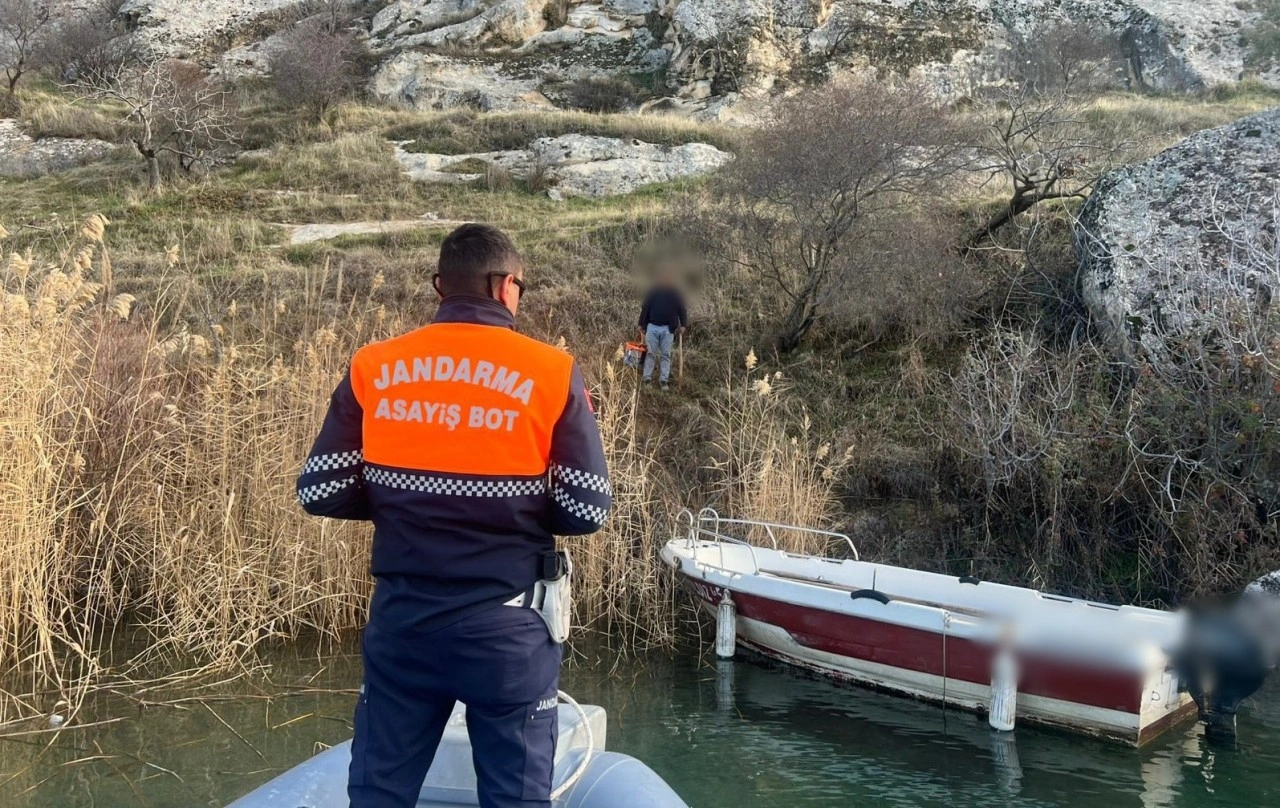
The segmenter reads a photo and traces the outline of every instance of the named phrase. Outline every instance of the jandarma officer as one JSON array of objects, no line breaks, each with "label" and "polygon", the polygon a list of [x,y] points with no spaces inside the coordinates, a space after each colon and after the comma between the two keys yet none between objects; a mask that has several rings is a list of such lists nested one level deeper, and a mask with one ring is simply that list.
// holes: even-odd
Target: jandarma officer
[{"label": "jandarma officer", "polygon": [[348,791],[353,808],[412,808],[456,701],[464,702],[477,773],[480,804],[486,808],[549,806],[557,725],[556,694],[562,652],[536,608],[547,561],[555,549],[554,535],[588,535],[601,527],[612,504],[599,431],[578,368],[567,353],[516,333],[514,318],[524,286],[522,260],[508,236],[489,226],[468,223],[443,241],[434,285],[442,301],[431,325],[357,351],[349,372],[333,393],[326,419],[298,480],[298,497],[309,514],[374,522],[371,570],[376,582],[363,642],[365,677],[356,711]]}]

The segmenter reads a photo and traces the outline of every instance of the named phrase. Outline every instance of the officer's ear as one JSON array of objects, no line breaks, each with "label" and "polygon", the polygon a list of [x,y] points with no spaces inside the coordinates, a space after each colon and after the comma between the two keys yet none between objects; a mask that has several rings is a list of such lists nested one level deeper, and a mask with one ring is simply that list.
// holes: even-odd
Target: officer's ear
[{"label": "officer's ear", "polygon": [[439,273],[434,273],[432,276],[431,283],[433,288],[437,294],[439,300],[443,300],[445,296],[440,287],[440,278]]}]

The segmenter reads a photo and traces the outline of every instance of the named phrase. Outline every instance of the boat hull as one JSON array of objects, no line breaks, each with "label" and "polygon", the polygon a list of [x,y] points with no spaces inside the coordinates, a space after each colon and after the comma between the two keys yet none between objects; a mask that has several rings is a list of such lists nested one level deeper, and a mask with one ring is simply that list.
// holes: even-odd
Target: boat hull
[{"label": "boat hull", "polygon": [[[799,592],[795,598],[780,596],[776,580],[771,593],[761,593],[757,575],[739,575],[697,564],[692,556],[683,559],[669,547],[665,555],[680,571],[692,592],[713,619],[726,593],[735,605],[737,646],[779,662],[828,677],[985,714],[991,704],[991,665],[995,647],[956,630],[955,634],[873,617],[878,610],[889,611],[876,602],[858,606],[862,614],[822,607],[812,602],[829,593]],[[1022,659],[1022,674],[1018,682],[1017,719],[1137,746],[1147,743],[1170,728],[1195,715],[1196,706],[1188,695],[1179,691],[1176,675],[1164,664],[1141,670],[1112,668],[1055,657],[1029,655]],[[847,594],[838,601],[827,597],[830,603],[848,602]]]}]

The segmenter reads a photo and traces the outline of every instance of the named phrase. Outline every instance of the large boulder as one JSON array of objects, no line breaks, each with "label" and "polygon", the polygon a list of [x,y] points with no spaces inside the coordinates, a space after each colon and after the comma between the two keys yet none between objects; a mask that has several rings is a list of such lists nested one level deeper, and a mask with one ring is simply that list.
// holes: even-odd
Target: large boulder
[{"label": "large boulder", "polygon": [[1162,365],[1187,346],[1220,344],[1242,333],[1280,302],[1280,267],[1275,264],[1277,226],[1280,222],[1280,111],[1279,107],[1193,136],[1148,160],[1106,174],[1082,209],[1076,233],[1082,293],[1098,322],[1122,350],[1137,361]]},{"label": "large boulder", "polygon": [[101,159],[117,148],[111,143],[93,139],[49,138],[34,139],[23,132],[15,119],[0,119],[0,178],[26,179],[59,172]]},{"label": "large boulder", "polygon": [[[781,77],[793,82],[853,70],[889,71],[929,79],[940,91],[960,95],[977,86],[1006,79],[1010,67],[1007,55],[1009,43],[1040,31],[1046,22],[1067,21],[1110,32],[1121,42],[1131,81],[1140,86],[1165,90],[1194,90],[1237,82],[1245,75],[1245,43],[1240,33],[1258,16],[1252,5],[1229,0],[1209,0],[1191,5],[1181,0],[677,0],[670,15],[677,47],[672,59],[673,76],[685,83],[707,78],[747,94],[771,91]],[[1280,86],[1280,73],[1273,71],[1262,78]]]}]

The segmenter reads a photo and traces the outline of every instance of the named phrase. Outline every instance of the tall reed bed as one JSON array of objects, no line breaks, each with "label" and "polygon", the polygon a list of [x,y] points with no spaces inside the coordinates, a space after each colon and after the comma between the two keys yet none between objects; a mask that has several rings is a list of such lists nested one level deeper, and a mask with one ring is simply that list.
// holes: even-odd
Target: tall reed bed
[{"label": "tall reed bed", "polygon": [[[782,372],[761,367],[753,349],[744,360],[745,373],[731,371],[721,395],[710,403],[710,416],[714,427],[710,461],[712,502],[721,516],[813,528],[828,526],[839,510],[834,483],[852,459],[852,449],[834,450],[832,442],[813,423],[803,402],[792,394],[790,383]],[[807,531],[746,529],[741,536],[756,543],[776,543],[784,551],[823,554],[837,549],[821,536]]]},{"label": "tall reed bed", "polygon": [[[114,293],[106,220],[94,215],[80,227],[42,241],[42,254],[14,252],[0,270],[3,306],[0,330],[0,557],[0,729],[62,701],[61,711],[73,713],[91,685],[170,671],[232,670],[254,664],[266,642],[306,635],[343,638],[362,625],[369,590],[367,525],[310,518],[295,505],[294,482],[335,385],[357,346],[408,327],[374,300],[382,275],[356,283],[325,271],[307,278],[299,300],[195,301],[188,272],[176,247],[165,258],[170,272],[153,301]],[[676,638],[677,595],[656,551],[670,535],[671,518],[691,495],[736,515],[815,524],[831,517],[833,462],[774,376],[737,370],[728,389],[704,414],[714,447],[693,445],[646,425],[634,378],[605,357],[582,360],[594,388],[614,489],[614,514],[600,534],[568,542],[576,560],[577,623],[631,651],[667,646]],[[674,451],[709,452],[712,486],[699,493],[686,481],[682,490],[661,459]]]}]

